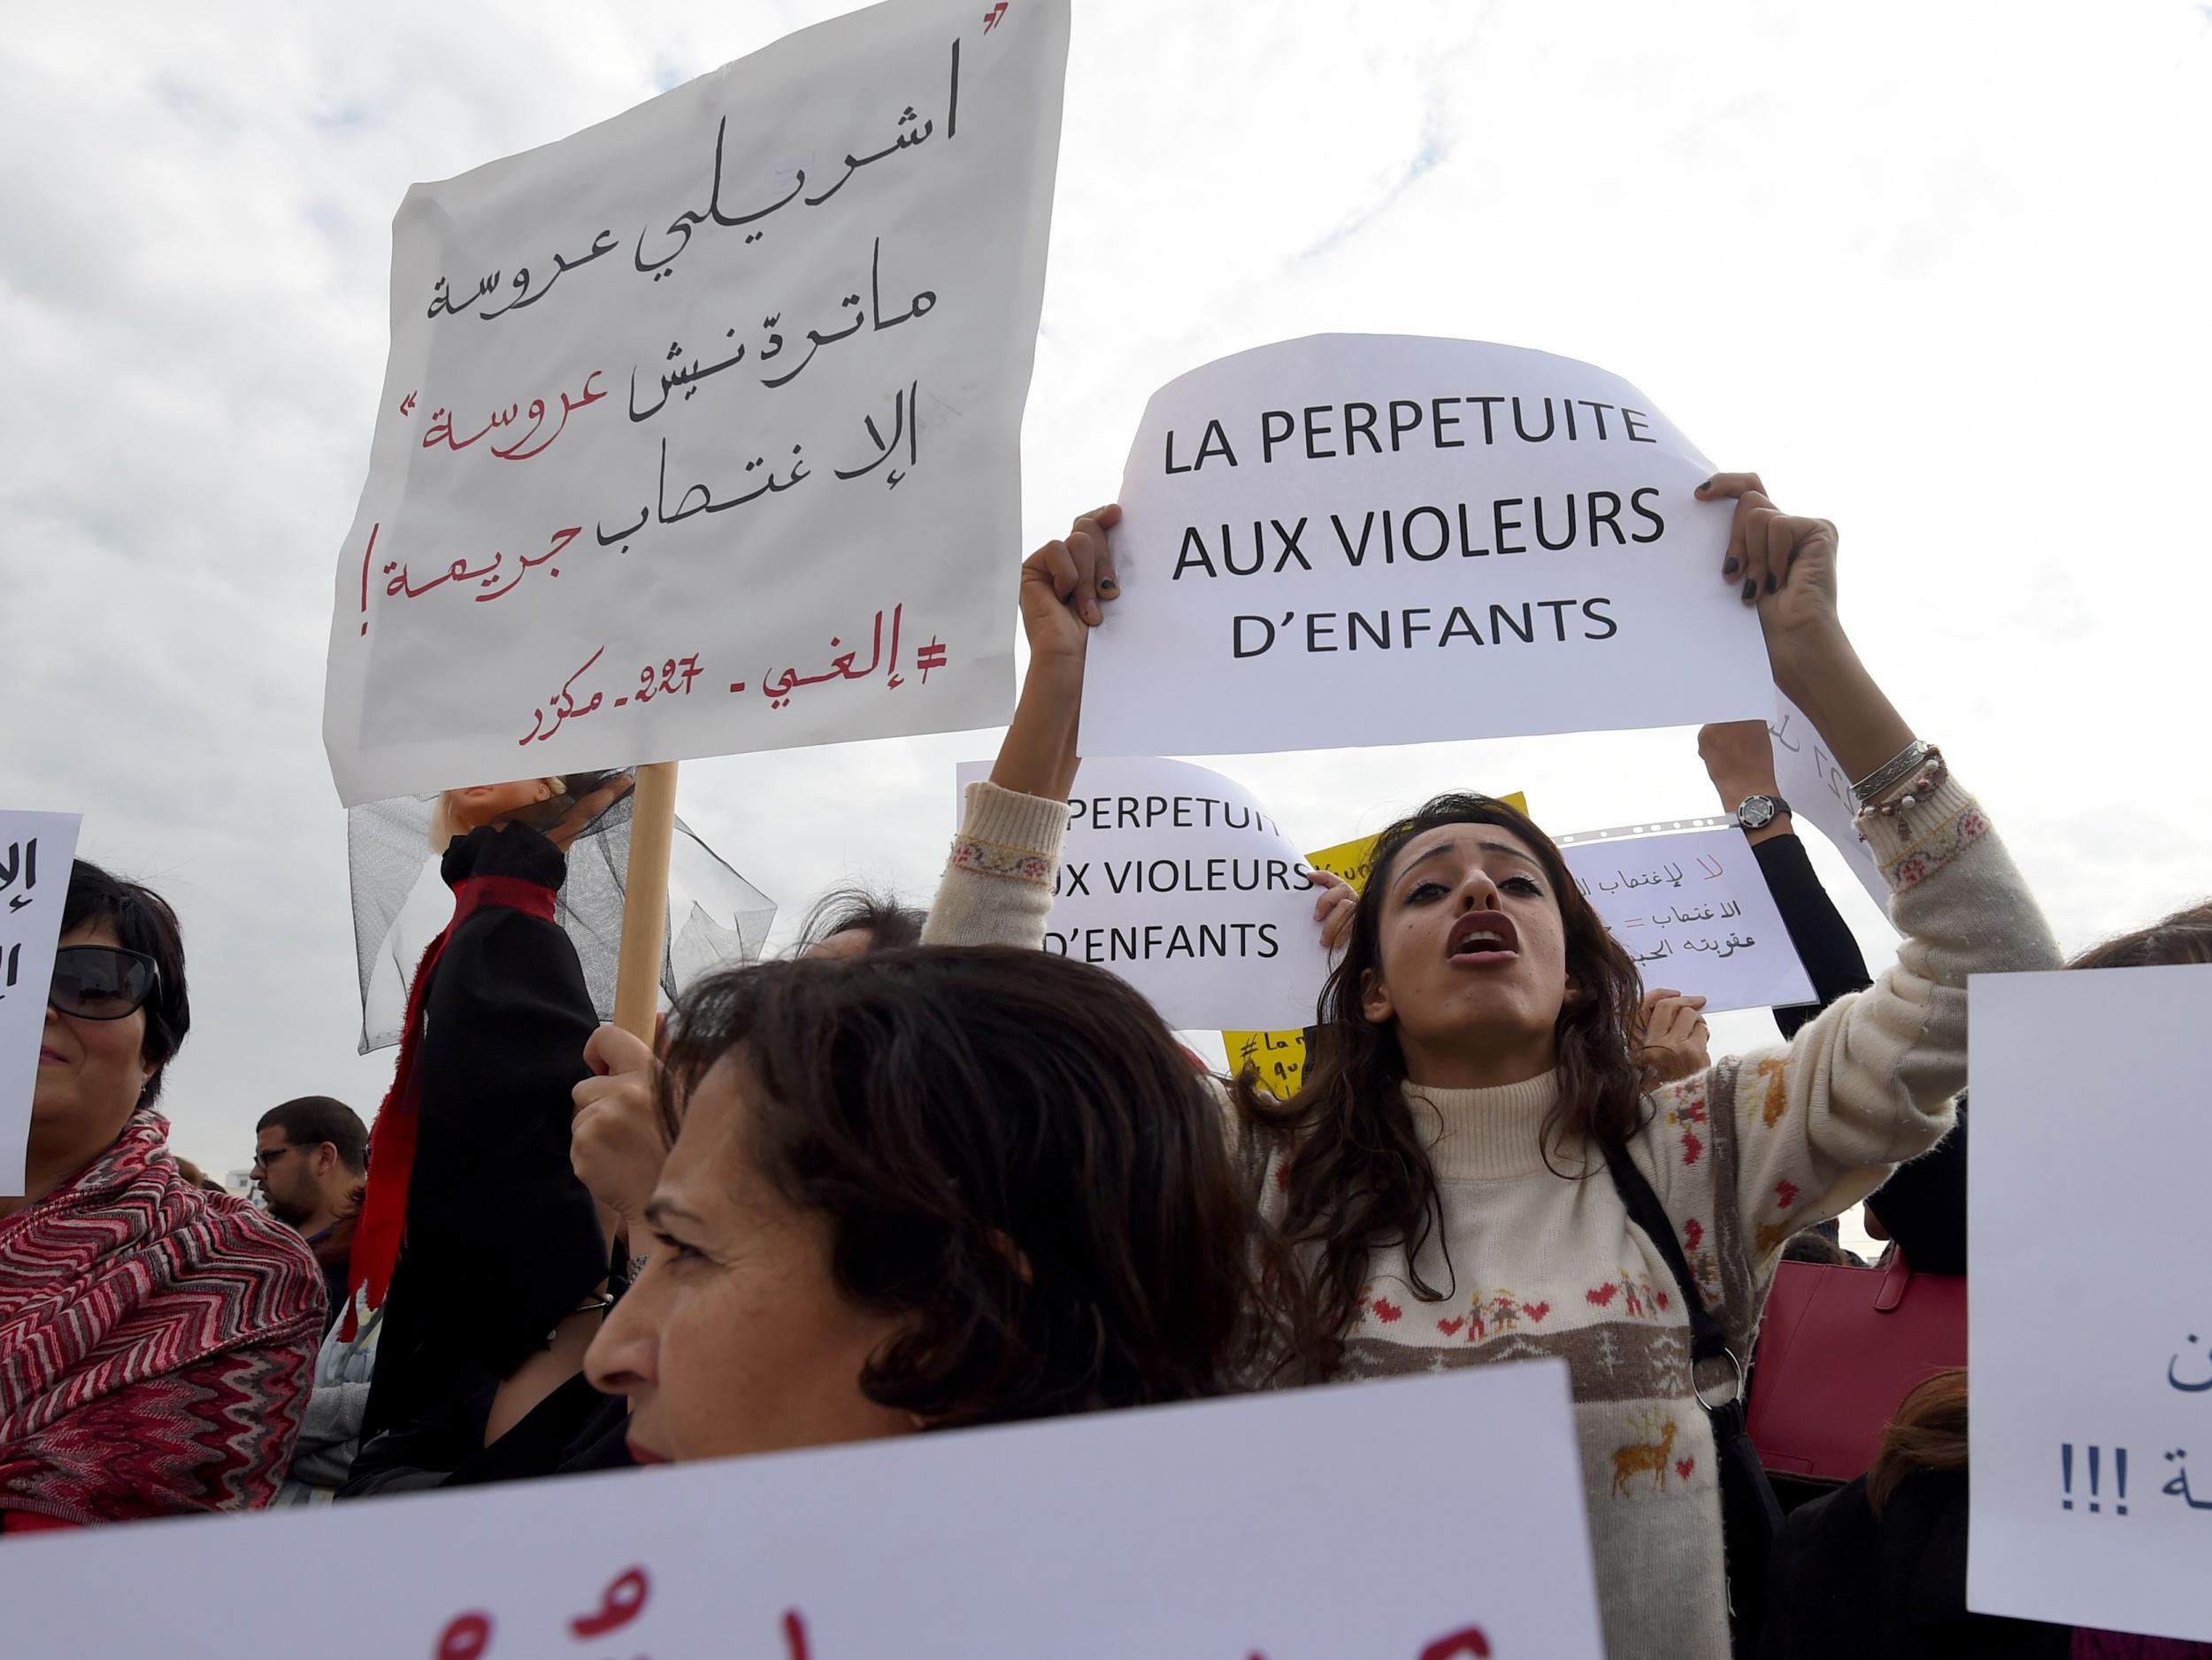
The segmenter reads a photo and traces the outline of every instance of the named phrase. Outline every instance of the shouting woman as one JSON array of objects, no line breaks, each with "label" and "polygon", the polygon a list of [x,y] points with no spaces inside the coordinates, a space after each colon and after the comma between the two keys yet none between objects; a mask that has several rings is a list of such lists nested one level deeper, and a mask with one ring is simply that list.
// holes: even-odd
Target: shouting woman
[{"label": "shouting woman", "polygon": [[[1709,1412],[1731,1407],[1779,1254],[1789,1236],[1847,1208],[1943,1135],[1965,1074],[1968,974],[2055,966],[2051,934],[1982,811],[1876,687],[1837,620],[1837,533],[1827,521],[1783,514],[1752,474],[1720,474],[1697,494],[1738,503],[1720,579],[1758,611],[1776,679],[1858,783],[1862,828],[1891,883],[1899,958],[1868,991],[1838,1000],[1782,1047],[1717,1062],[1655,1085],[1634,1035],[1641,994],[1635,968],[1579,895],[1551,840],[1519,812],[1481,795],[1443,795],[1383,833],[1364,892],[1333,888],[1317,907],[1347,949],[1318,1002],[1318,1041],[1297,1096],[1279,1103],[1240,1084],[1233,1122],[1265,1205],[1293,1248],[1293,1268],[1273,1276],[1286,1380],[1379,1376],[1537,1356],[1569,1364],[1609,1649],[1617,1654],[1709,1660],[1731,1648],[1720,1453]],[[1033,655],[1019,706],[989,783],[974,787],[926,938],[1040,943],[1073,776],[1085,639],[1118,590],[1107,537],[1119,510],[1087,516],[1025,563],[1021,596]]]}]

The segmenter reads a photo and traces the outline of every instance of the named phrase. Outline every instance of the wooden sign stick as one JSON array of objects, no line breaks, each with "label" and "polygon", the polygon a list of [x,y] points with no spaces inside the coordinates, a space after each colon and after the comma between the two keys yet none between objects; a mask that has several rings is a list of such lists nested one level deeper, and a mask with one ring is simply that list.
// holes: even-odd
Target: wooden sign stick
[{"label": "wooden sign stick", "polygon": [[655,1041],[666,919],[668,875],[673,826],[678,764],[670,762],[639,765],[636,771],[613,1023],[651,1046]]}]

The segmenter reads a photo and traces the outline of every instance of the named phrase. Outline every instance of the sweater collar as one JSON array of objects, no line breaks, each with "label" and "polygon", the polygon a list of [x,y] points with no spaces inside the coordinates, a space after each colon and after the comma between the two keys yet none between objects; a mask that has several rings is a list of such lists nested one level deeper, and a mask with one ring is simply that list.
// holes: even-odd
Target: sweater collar
[{"label": "sweater collar", "polygon": [[1556,1071],[1517,1084],[1483,1088],[1446,1088],[1407,1083],[1402,1087],[1417,1118],[1439,1181],[1494,1181],[1522,1179],[1546,1170],[1542,1141],[1544,1121],[1559,1101]]}]

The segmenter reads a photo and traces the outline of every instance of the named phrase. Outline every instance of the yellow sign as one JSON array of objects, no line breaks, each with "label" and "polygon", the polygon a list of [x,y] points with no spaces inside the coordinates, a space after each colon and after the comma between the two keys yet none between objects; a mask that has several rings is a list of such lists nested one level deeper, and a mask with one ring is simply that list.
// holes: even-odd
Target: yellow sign
[{"label": "yellow sign", "polygon": [[[1288,1099],[1302,1085],[1306,1047],[1302,1031],[1222,1032],[1231,1076],[1240,1076],[1248,1064],[1257,1068],[1259,1084],[1280,1099]],[[1356,889],[1363,891],[1371,872],[1379,833],[1308,854],[1308,864],[1341,878]],[[1527,811],[1525,795],[1517,792],[1496,798],[1525,814]]]}]

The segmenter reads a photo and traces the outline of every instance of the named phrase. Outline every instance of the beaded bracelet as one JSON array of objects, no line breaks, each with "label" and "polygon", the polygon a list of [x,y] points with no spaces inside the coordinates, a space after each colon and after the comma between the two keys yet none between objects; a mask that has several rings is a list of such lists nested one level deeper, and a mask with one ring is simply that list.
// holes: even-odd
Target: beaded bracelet
[{"label": "beaded bracelet", "polygon": [[1886,795],[1915,771],[1932,751],[1932,746],[1915,738],[1887,762],[1851,785],[1855,802],[1862,806]]},{"label": "beaded bracelet", "polygon": [[1898,780],[1903,784],[1903,792],[1886,800],[1863,802],[1855,815],[1855,821],[1874,817],[1892,817],[1901,809],[1910,807],[1939,788],[1948,777],[1948,769],[1939,748],[1927,744],[1920,759],[1922,769],[1909,779]]}]

